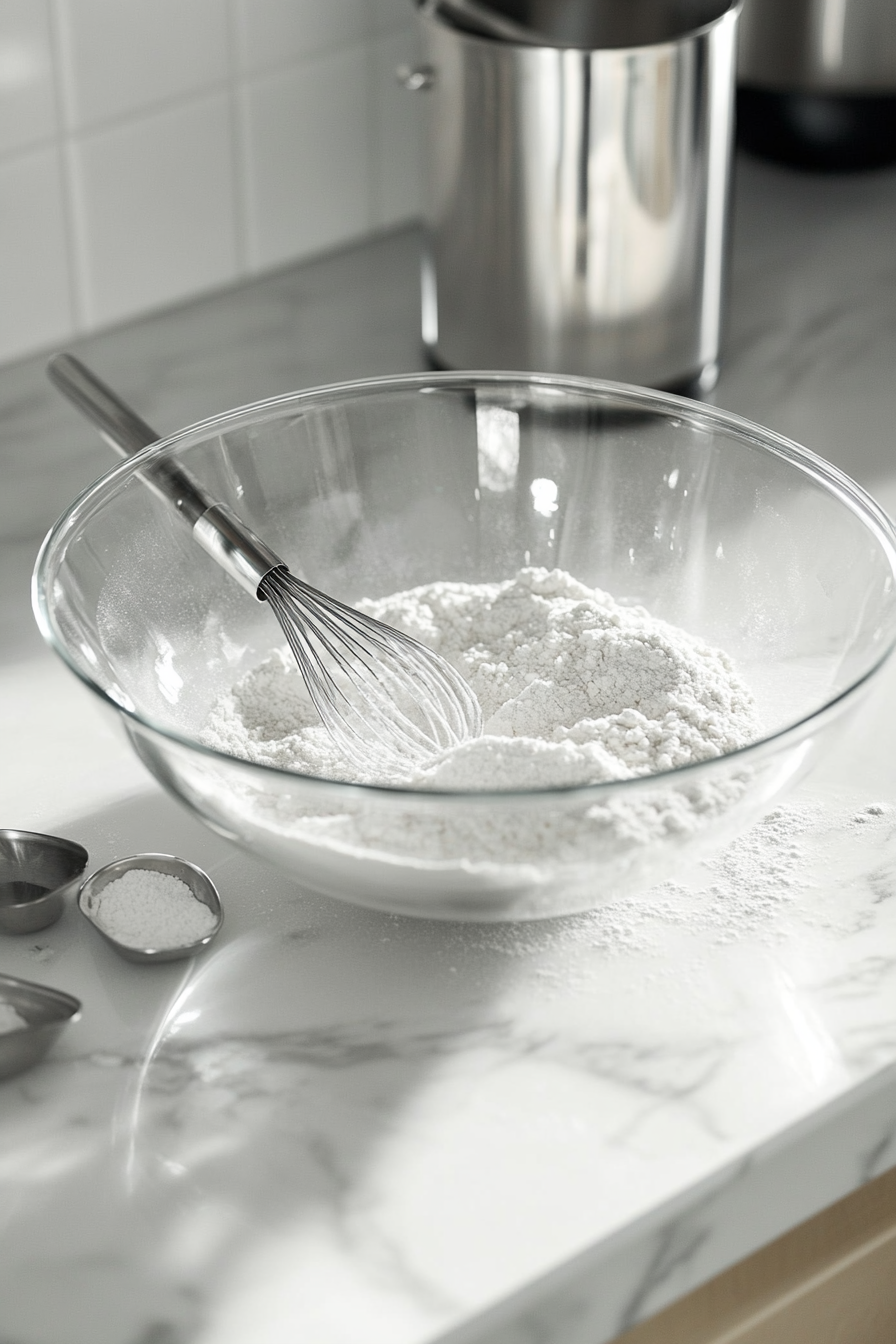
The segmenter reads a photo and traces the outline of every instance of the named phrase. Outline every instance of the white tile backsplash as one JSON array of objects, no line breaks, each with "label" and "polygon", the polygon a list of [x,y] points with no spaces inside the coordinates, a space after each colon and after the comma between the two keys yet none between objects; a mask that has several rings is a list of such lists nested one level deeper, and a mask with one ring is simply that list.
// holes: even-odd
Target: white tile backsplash
[{"label": "white tile backsplash", "polygon": [[72,130],[90,128],[226,82],[230,67],[227,0],[56,0],[60,39],[62,84],[66,121]]},{"label": "white tile backsplash", "polygon": [[25,349],[33,349],[65,337],[71,329],[73,318],[70,295],[62,179],[58,147],[52,146],[0,162],[0,281],[0,359],[10,359]]},{"label": "white tile backsplash", "polygon": [[372,7],[374,22],[374,32],[382,33],[391,32],[398,28],[410,26],[410,20],[413,14],[414,0],[374,0]]},{"label": "white tile backsplash", "polygon": [[366,48],[358,46],[250,83],[244,90],[248,191],[248,256],[252,270],[264,270],[298,256],[362,236],[371,226],[369,176],[368,65]]},{"label": "white tile backsplash", "polygon": [[253,74],[301,59],[312,57],[340,47],[358,45],[369,36],[373,27],[375,12],[385,0],[298,0],[235,0],[238,65],[242,72]]},{"label": "white tile backsplash", "polygon": [[4,360],[229,283],[241,276],[308,256],[414,217],[419,208],[418,104],[395,84],[394,65],[414,57],[413,0],[0,0],[0,359]]},{"label": "white tile backsplash", "polygon": [[228,283],[238,276],[234,203],[235,199],[228,99],[222,94],[210,98],[166,109],[141,120],[106,129],[84,138],[69,149],[84,318],[89,327],[103,326],[137,312]]},{"label": "white tile backsplash", "polygon": [[58,128],[53,76],[53,63],[48,0],[0,0],[0,155],[33,146],[52,137]]}]

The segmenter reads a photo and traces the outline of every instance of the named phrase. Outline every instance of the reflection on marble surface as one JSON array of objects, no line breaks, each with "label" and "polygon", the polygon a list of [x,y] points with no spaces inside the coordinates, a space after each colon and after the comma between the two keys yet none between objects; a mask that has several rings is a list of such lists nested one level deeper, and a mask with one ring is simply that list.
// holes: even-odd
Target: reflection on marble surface
[{"label": "reflection on marble surface", "polygon": [[[743,1195],[774,1160],[760,1146],[872,1077],[896,1058],[896,942],[896,802],[840,789],[801,794],[690,879],[578,918],[524,926],[443,925],[376,915],[308,896],[198,828],[153,792],[69,825],[99,861],[145,837],[197,859],[212,872],[228,914],[219,943],[192,966],[140,968],[119,961],[69,908],[59,929],[4,947],[4,969],[57,982],[84,997],[84,1018],[46,1066],[5,1087],[0,1142],[5,1231],[0,1283],[6,1333],[18,1344],[142,1341],[413,1341],[434,1338],[577,1255],[590,1256],[603,1289],[582,1302],[575,1341],[605,1338],[683,1289],[696,1268],[762,1241],[769,1211]],[[831,1198],[824,1163],[853,1183],[886,1163],[896,1125],[896,1090],[891,1086],[834,1145],[808,1183],[795,1176],[772,1200],[801,1218]],[[725,1217],[725,1201],[744,1201],[734,1235]],[[36,1276],[50,1271],[60,1290],[43,1296]],[[610,1274],[620,1237],[627,1243],[623,1269]],[[687,1218],[668,1221],[684,1199]]]},{"label": "reflection on marble surface", "polygon": [[[0,1088],[0,1338],[13,1344],[412,1344],[600,1344],[896,1161],[896,669],[829,766],[753,833],[679,883],[574,919],[514,927],[429,924],[364,912],[308,895],[200,828],[149,781],[87,693],[41,647],[28,613],[27,575],[42,532],[77,489],[107,465],[106,453],[45,385],[41,359],[0,370],[0,410],[7,449],[0,513],[0,720],[6,769],[0,776],[3,824],[65,833],[87,845],[93,866],[146,849],[181,853],[212,873],[227,912],[220,939],[195,963],[140,968],[121,961],[69,907],[58,925],[28,939],[0,939],[0,970],[57,985],[81,997],[85,1010],[44,1064]],[[714,401],[799,438],[896,503],[892,429],[896,414],[896,258],[892,246],[896,172],[816,180],[744,161],[739,166],[729,353]],[[78,345],[80,352],[162,429],[293,386],[418,367],[415,233],[408,231]]]}]

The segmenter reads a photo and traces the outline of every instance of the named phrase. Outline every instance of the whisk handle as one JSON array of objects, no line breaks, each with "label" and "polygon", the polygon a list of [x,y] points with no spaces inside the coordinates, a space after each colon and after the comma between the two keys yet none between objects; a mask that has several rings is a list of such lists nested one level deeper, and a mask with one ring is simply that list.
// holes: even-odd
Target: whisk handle
[{"label": "whisk handle", "polygon": [[47,366],[47,374],[56,387],[96,426],[110,445],[122,456],[132,456],[161,437],[74,355],[64,352],[52,357]]},{"label": "whisk handle", "polygon": [[[247,527],[230,509],[207,496],[186,471],[162,461],[146,468],[139,474],[155,492],[177,509],[190,525],[195,539],[243,588],[261,601],[265,600],[259,591],[262,579],[274,569],[287,569],[281,558]],[[64,351],[52,357],[47,366],[48,378],[99,430],[103,438],[123,457],[131,457],[162,437],[76,357]]]},{"label": "whisk handle", "polygon": [[[48,363],[47,372],[51,381],[95,426],[109,445],[123,457],[133,456],[162,437],[143,420],[110,388],[79,360],[67,351],[54,356]],[[166,463],[161,463],[141,474],[153,489],[176,507],[193,526],[213,503],[185,471]]]},{"label": "whisk handle", "polygon": [[266,600],[259,591],[262,580],[274,570],[287,570],[285,562],[253,532],[226,505],[212,504],[193,526],[193,538],[247,591],[261,601]]}]

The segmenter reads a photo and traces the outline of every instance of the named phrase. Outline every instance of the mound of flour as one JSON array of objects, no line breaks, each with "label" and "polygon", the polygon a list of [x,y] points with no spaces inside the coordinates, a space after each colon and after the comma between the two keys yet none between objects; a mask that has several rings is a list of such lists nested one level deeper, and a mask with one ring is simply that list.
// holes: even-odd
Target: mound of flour
[{"label": "mound of flour", "polygon": [[360,609],[410,634],[442,655],[467,677],[483,708],[484,736],[443,753],[421,768],[362,776],[342,755],[318,720],[289,651],[277,650],[235,684],[213,707],[200,739],[208,746],[240,758],[320,777],[444,790],[535,789],[633,778],[724,755],[756,739],[760,731],[754,699],[725,653],[635,607],[624,607],[603,591],[588,588],[564,571],[525,567],[511,581],[477,584],[438,582],[359,605]]}]

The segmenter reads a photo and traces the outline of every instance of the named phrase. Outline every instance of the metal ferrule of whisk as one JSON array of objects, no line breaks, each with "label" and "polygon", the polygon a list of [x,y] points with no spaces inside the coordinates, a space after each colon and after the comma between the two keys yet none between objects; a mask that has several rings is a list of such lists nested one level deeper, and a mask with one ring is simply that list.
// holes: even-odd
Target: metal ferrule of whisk
[{"label": "metal ferrule of whisk", "polygon": [[258,590],[264,577],[275,569],[286,570],[285,562],[261,539],[245,526],[226,505],[214,504],[203,512],[193,525],[193,538],[232,577],[247,591],[261,601],[265,600]]}]

